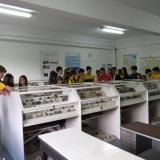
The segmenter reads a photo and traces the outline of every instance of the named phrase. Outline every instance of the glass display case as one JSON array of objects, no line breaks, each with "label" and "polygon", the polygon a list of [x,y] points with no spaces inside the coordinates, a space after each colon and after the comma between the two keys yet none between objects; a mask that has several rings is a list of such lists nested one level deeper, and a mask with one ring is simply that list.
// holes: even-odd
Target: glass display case
[{"label": "glass display case", "polygon": [[81,129],[81,105],[79,97],[75,89],[69,88],[63,88],[52,86],[39,86],[37,87],[32,87],[22,88],[19,90],[11,93],[10,96],[0,96],[1,114],[2,119],[1,124],[2,132],[1,137],[3,140],[2,142],[14,160],[22,160],[27,159],[27,153],[32,156],[32,153],[40,148],[39,143],[37,137],[39,134],[46,133],[54,131],[58,129],[70,128],[72,127],[76,128]]},{"label": "glass display case", "polygon": [[[120,110],[120,100],[119,96],[114,88],[110,85],[103,87],[94,83],[85,83],[75,87],[76,86],[72,87],[75,88],[80,98],[81,102],[81,110],[82,118],[84,123],[95,128],[100,132],[98,133],[105,133],[105,135],[115,135],[116,139],[120,137]],[[111,125],[114,120],[115,124],[115,126]],[[84,128],[83,124],[81,128]]]},{"label": "glass display case", "polygon": [[148,80],[150,81],[145,81],[141,83],[146,87],[146,88],[148,91],[149,101],[154,101],[152,100],[160,99],[160,81],[158,80]]},{"label": "glass display case", "polygon": [[[148,93],[146,89],[142,83],[141,82],[123,81],[112,81],[108,83],[115,87],[115,88],[117,92],[120,96],[120,106],[121,120],[121,124],[124,124],[136,121],[144,122],[145,123],[149,123],[148,104]],[[107,82],[103,83],[100,83],[101,86],[103,86],[107,85]]]},{"label": "glass display case", "polygon": [[147,92],[144,86],[139,82],[121,82],[121,84],[113,84],[117,90],[120,95],[121,107],[130,105],[135,104],[141,103],[147,101]]},{"label": "glass display case", "polygon": [[160,123],[160,81],[158,80],[150,80],[146,81],[142,82],[142,83],[146,88],[148,91],[149,109],[149,116],[150,124],[153,125],[159,125]]},{"label": "glass display case", "polygon": [[114,91],[111,86],[105,87],[94,85],[90,85],[92,86],[86,86],[82,88],[82,87],[76,89],[79,96],[81,100],[82,115],[84,115],[92,113],[99,112],[107,110],[116,108],[118,107],[117,100],[118,97]]}]

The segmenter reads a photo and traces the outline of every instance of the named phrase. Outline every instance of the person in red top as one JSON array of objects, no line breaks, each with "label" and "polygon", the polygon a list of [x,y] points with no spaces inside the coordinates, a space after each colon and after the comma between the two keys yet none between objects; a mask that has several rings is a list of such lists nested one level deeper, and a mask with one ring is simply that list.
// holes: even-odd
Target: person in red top
[{"label": "person in red top", "polygon": [[106,74],[105,68],[101,68],[100,70],[100,74],[98,79],[100,80],[98,81],[108,81],[112,80],[111,74],[110,76],[107,72]]}]

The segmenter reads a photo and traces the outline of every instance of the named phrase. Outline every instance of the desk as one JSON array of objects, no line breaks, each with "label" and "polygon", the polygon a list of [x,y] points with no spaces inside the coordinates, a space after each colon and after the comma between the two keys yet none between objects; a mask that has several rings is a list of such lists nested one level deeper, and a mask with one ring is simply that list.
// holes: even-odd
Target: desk
[{"label": "desk", "polygon": [[72,160],[122,160],[142,160],[142,158],[140,158],[116,147],[98,139],[83,132],[75,129],[65,129],[67,130],[63,130],[46,134],[42,135],[39,136],[42,152],[42,160],[46,160],[48,156],[49,157],[50,157],[54,160],[67,160],[65,159]]},{"label": "desk", "polygon": [[133,153],[138,154],[139,154],[147,150],[152,148],[152,141],[160,142],[160,128],[155,127],[148,124],[143,123],[139,122],[132,122],[134,123],[127,124],[122,126],[121,129],[121,137],[122,143],[125,148],[123,148]]}]

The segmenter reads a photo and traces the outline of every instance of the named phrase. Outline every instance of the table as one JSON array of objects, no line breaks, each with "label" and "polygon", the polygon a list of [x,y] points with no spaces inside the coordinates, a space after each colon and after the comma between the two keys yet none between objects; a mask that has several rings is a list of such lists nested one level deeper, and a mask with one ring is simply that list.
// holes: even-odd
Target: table
[{"label": "table", "polygon": [[42,152],[42,160],[47,160],[47,157],[51,157],[54,160],[67,160],[65,159],[72,160],[118,160],[142,160],[142,158],[140,158],[134,155],[120,149],[116,147],[98,139],[83,132],[79,130],[73,129],[66,129],[64,130],[58,131],[42,135],[39,136]]},{"label": "table", "polygon": [[160,128],[155,127],[148,124],[143,123],[139,122],[134,122],[132,123],[126,124],[121,127],[121,137],[122,143],[125,149],[133,153],[138,154],[139,154],[149,149],[153,148],[153,141],[160,142]]}]

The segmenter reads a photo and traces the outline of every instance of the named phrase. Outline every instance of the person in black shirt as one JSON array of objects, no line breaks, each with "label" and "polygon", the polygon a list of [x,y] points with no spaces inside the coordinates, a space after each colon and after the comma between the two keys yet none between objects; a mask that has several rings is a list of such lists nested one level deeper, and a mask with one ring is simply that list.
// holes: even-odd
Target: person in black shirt
[{"label": "person in black shirt", "polygon": [[131,67],[131,70],[130,79],[141,79],[141,74],[137,72],[137,65],[136,67],[135,65]]}]

